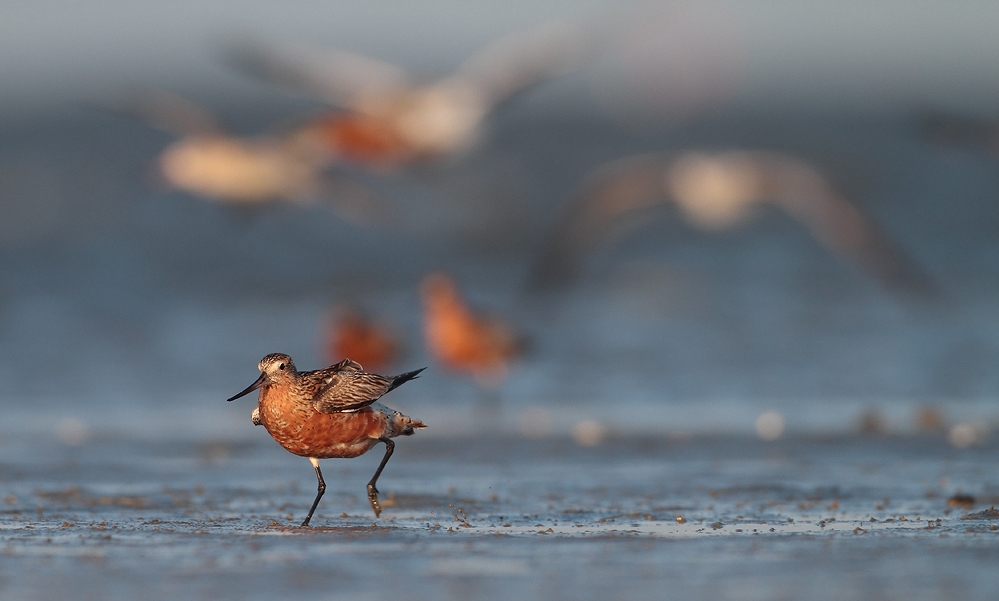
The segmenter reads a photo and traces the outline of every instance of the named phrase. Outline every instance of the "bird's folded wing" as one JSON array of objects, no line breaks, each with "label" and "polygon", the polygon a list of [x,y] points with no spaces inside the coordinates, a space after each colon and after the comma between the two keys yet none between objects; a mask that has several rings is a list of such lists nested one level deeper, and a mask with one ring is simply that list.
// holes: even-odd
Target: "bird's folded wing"
[{"label": "bird's folded wing", "polygon": [[346,370],[334,374],[328,378],[328,383],[316,393],[313,399],[314,408],[321,413],[330,413],[354,411],[371,404],[388,391],[391,384],[391,379],[379,375],[353,370]]},{"label": "bird's folded wing", "polygon": [[363,371],[363,367],[359,363],[348,358],[346,358],[327,369],[334,373],[341,371]]}]

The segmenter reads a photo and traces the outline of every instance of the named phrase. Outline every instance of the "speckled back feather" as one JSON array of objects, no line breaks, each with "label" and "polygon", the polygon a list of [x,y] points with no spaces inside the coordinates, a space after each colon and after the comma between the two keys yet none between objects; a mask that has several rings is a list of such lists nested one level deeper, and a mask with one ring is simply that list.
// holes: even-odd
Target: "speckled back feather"
[{"label": "speckled back feather", "polygon": [[388,377],[363,371],[361,365],[349,359],[345,359],[331,367],[301,374],[305,380],[316,382],[318,389],[312,398],[314,409],[321,413],[349,412],[358,410],[373,403],[385,394],[402,384],[417,377],[424,368],[392,377]]}]

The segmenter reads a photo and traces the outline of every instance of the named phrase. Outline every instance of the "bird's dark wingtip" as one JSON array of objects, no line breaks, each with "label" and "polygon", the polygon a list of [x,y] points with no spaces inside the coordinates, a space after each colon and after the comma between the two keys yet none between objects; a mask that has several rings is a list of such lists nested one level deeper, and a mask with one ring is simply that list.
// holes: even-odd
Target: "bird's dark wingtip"
[{"label": "bird's dark wingtip", "polygon": [[426,367],[401,374],[392,378],[391,384],[386,392],[390,391],[411,380],[418,378],[419,374],[424,371]]}]

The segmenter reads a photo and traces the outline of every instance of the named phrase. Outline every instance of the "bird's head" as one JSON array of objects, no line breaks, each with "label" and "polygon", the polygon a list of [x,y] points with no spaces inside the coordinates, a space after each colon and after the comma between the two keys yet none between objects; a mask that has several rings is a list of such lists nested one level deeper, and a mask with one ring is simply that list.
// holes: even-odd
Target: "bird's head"
[{"label": "bird's head", "polygon": [[266,356],[259,362],[258,367],[261,374],[255,382],[245,389],[227,400],[232,401],[262,387],[277,384],[297,373],[295,366],[290,356],[280,353],[273,353]]}]

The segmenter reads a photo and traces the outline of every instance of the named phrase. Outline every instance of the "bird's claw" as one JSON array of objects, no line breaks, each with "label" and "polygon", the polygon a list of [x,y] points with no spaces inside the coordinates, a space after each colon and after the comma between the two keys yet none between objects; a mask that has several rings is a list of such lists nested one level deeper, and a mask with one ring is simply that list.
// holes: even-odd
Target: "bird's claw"
[{"label": "bird's claw", "polygon": [[369,483],[367,487],[368,495],[368,499],[375,513],[376,517],[379,517],[382,510],[378,500],[378,491],[374,484]]}]

